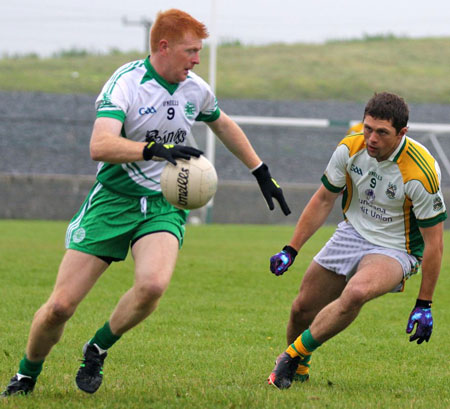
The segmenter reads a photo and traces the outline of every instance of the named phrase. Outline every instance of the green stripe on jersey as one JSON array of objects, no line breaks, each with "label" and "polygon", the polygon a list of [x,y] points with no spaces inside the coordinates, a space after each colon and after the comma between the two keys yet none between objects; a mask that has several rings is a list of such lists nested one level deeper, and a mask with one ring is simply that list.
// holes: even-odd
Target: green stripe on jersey
[{"label": "green stripe on jersey", "polygon": [[[130,178],[129,174],[123,169],[121,165],[106,163],[104,163],[97,175],[97,180],[108,189],[122,195],[135,197],[159,195],[161,192],[149,189],[138,184]],[[138,172],[134,167],[132,172]],[[130,163],[125,165],[129,168]]]},{"label": "green stripe on jersey", "polygon": [[397,154],[393,160],[393,162],[397,163],[398,160],[406,145],[407,140],[406,137],[400,149]]},{"label": "green stripe on jersey", "polygon": [[195,119],[195,121],[212,122],[216,120],[220,117],[220,112],[221,112],[219,108],[218,108],[210,114],[206,114],[200,113]]},{"label": "green stripe on jersey", "polygon": [[446,220],[447,218],[447,212],[444,212],[432,218],[427,219],[423,220],[418,220],[417,223],[420,227],[430,227],[435,225]]},{"label": "green stripe on jersey", "polygon": [[139,175],[143,178],[147,180],[151,181],[156,184],[160,184],[160,183],[153,179],[146,176],[145,174],[138,165],[134,162],[131,162],[126,164],[126,167],[132,171],[136,176]]},{"label": "green stripe on jersey", "polygon": [[323,175],[321,179],[321,180],[323,184],[327,189],[328,190],[334,193],[338,193],[342,191],[343,187],[342,188],[338,187],[335,186],[330,183],[327,178],[326,175]]},{"label": "green stripe on jersey", "polygon": [[[135,69],[144,65],[144,60],[139,60],[132,62],[119,69],[111,78],[108,82],[108,86],[105,91],[103,96],[109,96],[112,92],[120,77],[129,72],[134,70]],[[106,101],[109,98],[105,97]]]},{"label": "green stripe on jersey", "polygon": [[409,252],[413,255],[417,257],[423,257],[424,243],[423,238],[418,227],[418,222],[413,212],[411,210],[410,215],[410,232],[408,233],[409,237]]},{"label": "green stripe on jersey", "polygon": [[108,117],[112,118],[117,119],[123,123],[125,121],[126,117],[125,113],[123,111],[117,110],[98,110],[96,116],[97,118],[102,117]]},{"label": "green stripe on jersey", "polygon": [[435,172],[434,173],[429,164],[415,147],[411,143],[408,153],[409,155],[416,163],[423,172],[429,182],[432,189],[433,189],[432,193],[436,193],[439,187],[439,183],[437,182]]},{"label": "green stripe on jersey", "polygon": [[195,119],[195,121],[212,122],[218,119],[220,115],[220,110],[218,106],[218,102],[216,97],[215,99],[214,108],[211,110],[199,114]]}]

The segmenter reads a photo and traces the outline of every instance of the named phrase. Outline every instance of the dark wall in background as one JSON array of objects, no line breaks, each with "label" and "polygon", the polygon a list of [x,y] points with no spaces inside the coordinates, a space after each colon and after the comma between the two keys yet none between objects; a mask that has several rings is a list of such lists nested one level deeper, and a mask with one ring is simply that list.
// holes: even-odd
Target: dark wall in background
[{"label": "dark wall in background", "polygon": [[[93,122],[95,118],[94,106],[95,96],[87,95],[68,95],[33,93],[0,92],[0,218],[12,218],[69,219],[79,207],[92,184],[96,170],[96,163],[89,158],[89,141]],[[320,182],[320,178],[335,146],[346,133],[345,122],[361,119],[364,104],[329,101],[288,101],[224,100],[219,102],[222,109],[230,115],[252,115],[270,117],[323,118],[342,122],[340,126],[323,129],[261,126],[242,126],[259,155],[270,167],[272,174],[283,187],[293,212],[292,216],[284,217],[280,211],[269,212],[253,178],[246,168],[217,141],[215,163],[219,179],[219,188],[215,198],[215,206],[211,213],[212,221],[220,223],[281,223],[294,224],[300,211]],[[450,116],[450,107],[446,105],[410,105],[410,122],[448,123]],[[205,148],[205,125],[198,125],[193,128],[193,138],[200,148]],[[439,138],[443,150],[450,156],[450,135]],[[409,134],[423,143],[437,156],[432,147],[426,140],[426,134]],[[334,222],[341,219],[340,209],[337,205],[329,222]],[[443,185],[446,190],[450,189],[450,177],[443,171]]]}]

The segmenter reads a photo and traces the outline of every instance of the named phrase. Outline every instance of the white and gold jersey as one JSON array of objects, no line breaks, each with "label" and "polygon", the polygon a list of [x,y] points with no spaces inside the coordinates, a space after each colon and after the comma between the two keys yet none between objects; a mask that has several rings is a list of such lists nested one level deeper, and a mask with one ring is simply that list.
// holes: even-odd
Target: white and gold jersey
[{"label": "white and gold jersey", "polygon": [[[188,136],[195,121],[215,121],[220,115],[216,98],[208,84],[192,71],[182,83],[171,84],[164,80],[153,68],[148,58],[129,63],[119,68],[106,83],[96,101],[97,117],[109,117],[117,119],[123,123],[121,136],[131,140],[185,145]],[[166,161],[143,161],[115,164],[100,162],[98,167],[97,178],[107,189],[129,196],[151,196],[160,192],[160,175],[166,163]]]},{"label": "white and gold jersey", "polygon": [[397,148],[388,159],[380,162],[367,154],[363,133],[348,136],[342,140],[331,157],[322,180],[325,187],[332,192],[343,192],[342,205],[344,216],[363,237],[370,242],[380,246],[402,250],[418,257],[422,257],[424,244],[419,228],[432,226],[446,219],[447,215],[440,184],[440,170],[437,162],[423,145],[405,135]]}]

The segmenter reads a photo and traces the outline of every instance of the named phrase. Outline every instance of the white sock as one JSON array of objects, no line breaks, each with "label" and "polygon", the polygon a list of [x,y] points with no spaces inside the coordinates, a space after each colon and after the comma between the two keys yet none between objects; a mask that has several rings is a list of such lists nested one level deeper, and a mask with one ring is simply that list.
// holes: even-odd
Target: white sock
[{"label": "white sock", "polygon": [[103,354],[108,351],[101,348],[96,344],[94,343],[93,345],[96,347],[99,353],[99,354]]},{"label": "white sock", "polygon": [[18,373],[16,375],[18,380],[21,380],[23,378],[27,378],[31,379],[31,377],[29,376]]}]

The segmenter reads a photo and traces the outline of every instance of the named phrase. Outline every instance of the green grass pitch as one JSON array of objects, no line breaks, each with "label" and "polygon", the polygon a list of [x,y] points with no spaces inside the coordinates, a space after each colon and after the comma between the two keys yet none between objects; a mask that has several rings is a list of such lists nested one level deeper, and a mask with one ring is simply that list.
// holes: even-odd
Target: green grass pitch
[{"label": "green grass pitch", "polygon": [[[410,278],[403,294],[389,294],[367,304],[356,321],[346,330],[315,351],[312,363],[311,380],[305,384],[294,384],[289,390],[280,391],[265,384],[276,357],[285,347],[285,329],[291,304],[305,269],[316,252],[333,232],[334,227],[323,227],[302,250],[293,267],[283,277],[276,277],[268,271],[269,258],[287,242],[293,230],[292,226],[203,225],[188,226],[185,241],[172,282],[157,311],[142,324],[128,333],[111,349],[105,365],[105,381],[96,395],[86,395],[76,389],[74,381],[83,345],[106,320],[122,293],[133,283],[132,259],[115,264],[105,273],[68,323],[63,338],[48,357],[33,396],[1,400],[0,408],[109,408],[275,408],[279,409],[306,408],[435,408],[450,408],[449,366],[450,346],[450,251],[446,251],[433,305],[435,328],[429,344],[410,344],[404,330],[416,297],[421,277]],[[0,268],[1,290],[0,313],[0,384],[2,389],[15,372],[23,354],[32,316],[50,294],[64,249],[65,222],[0,220]],[[446,245],[450,244],[450,231],[445,232]]]}]

